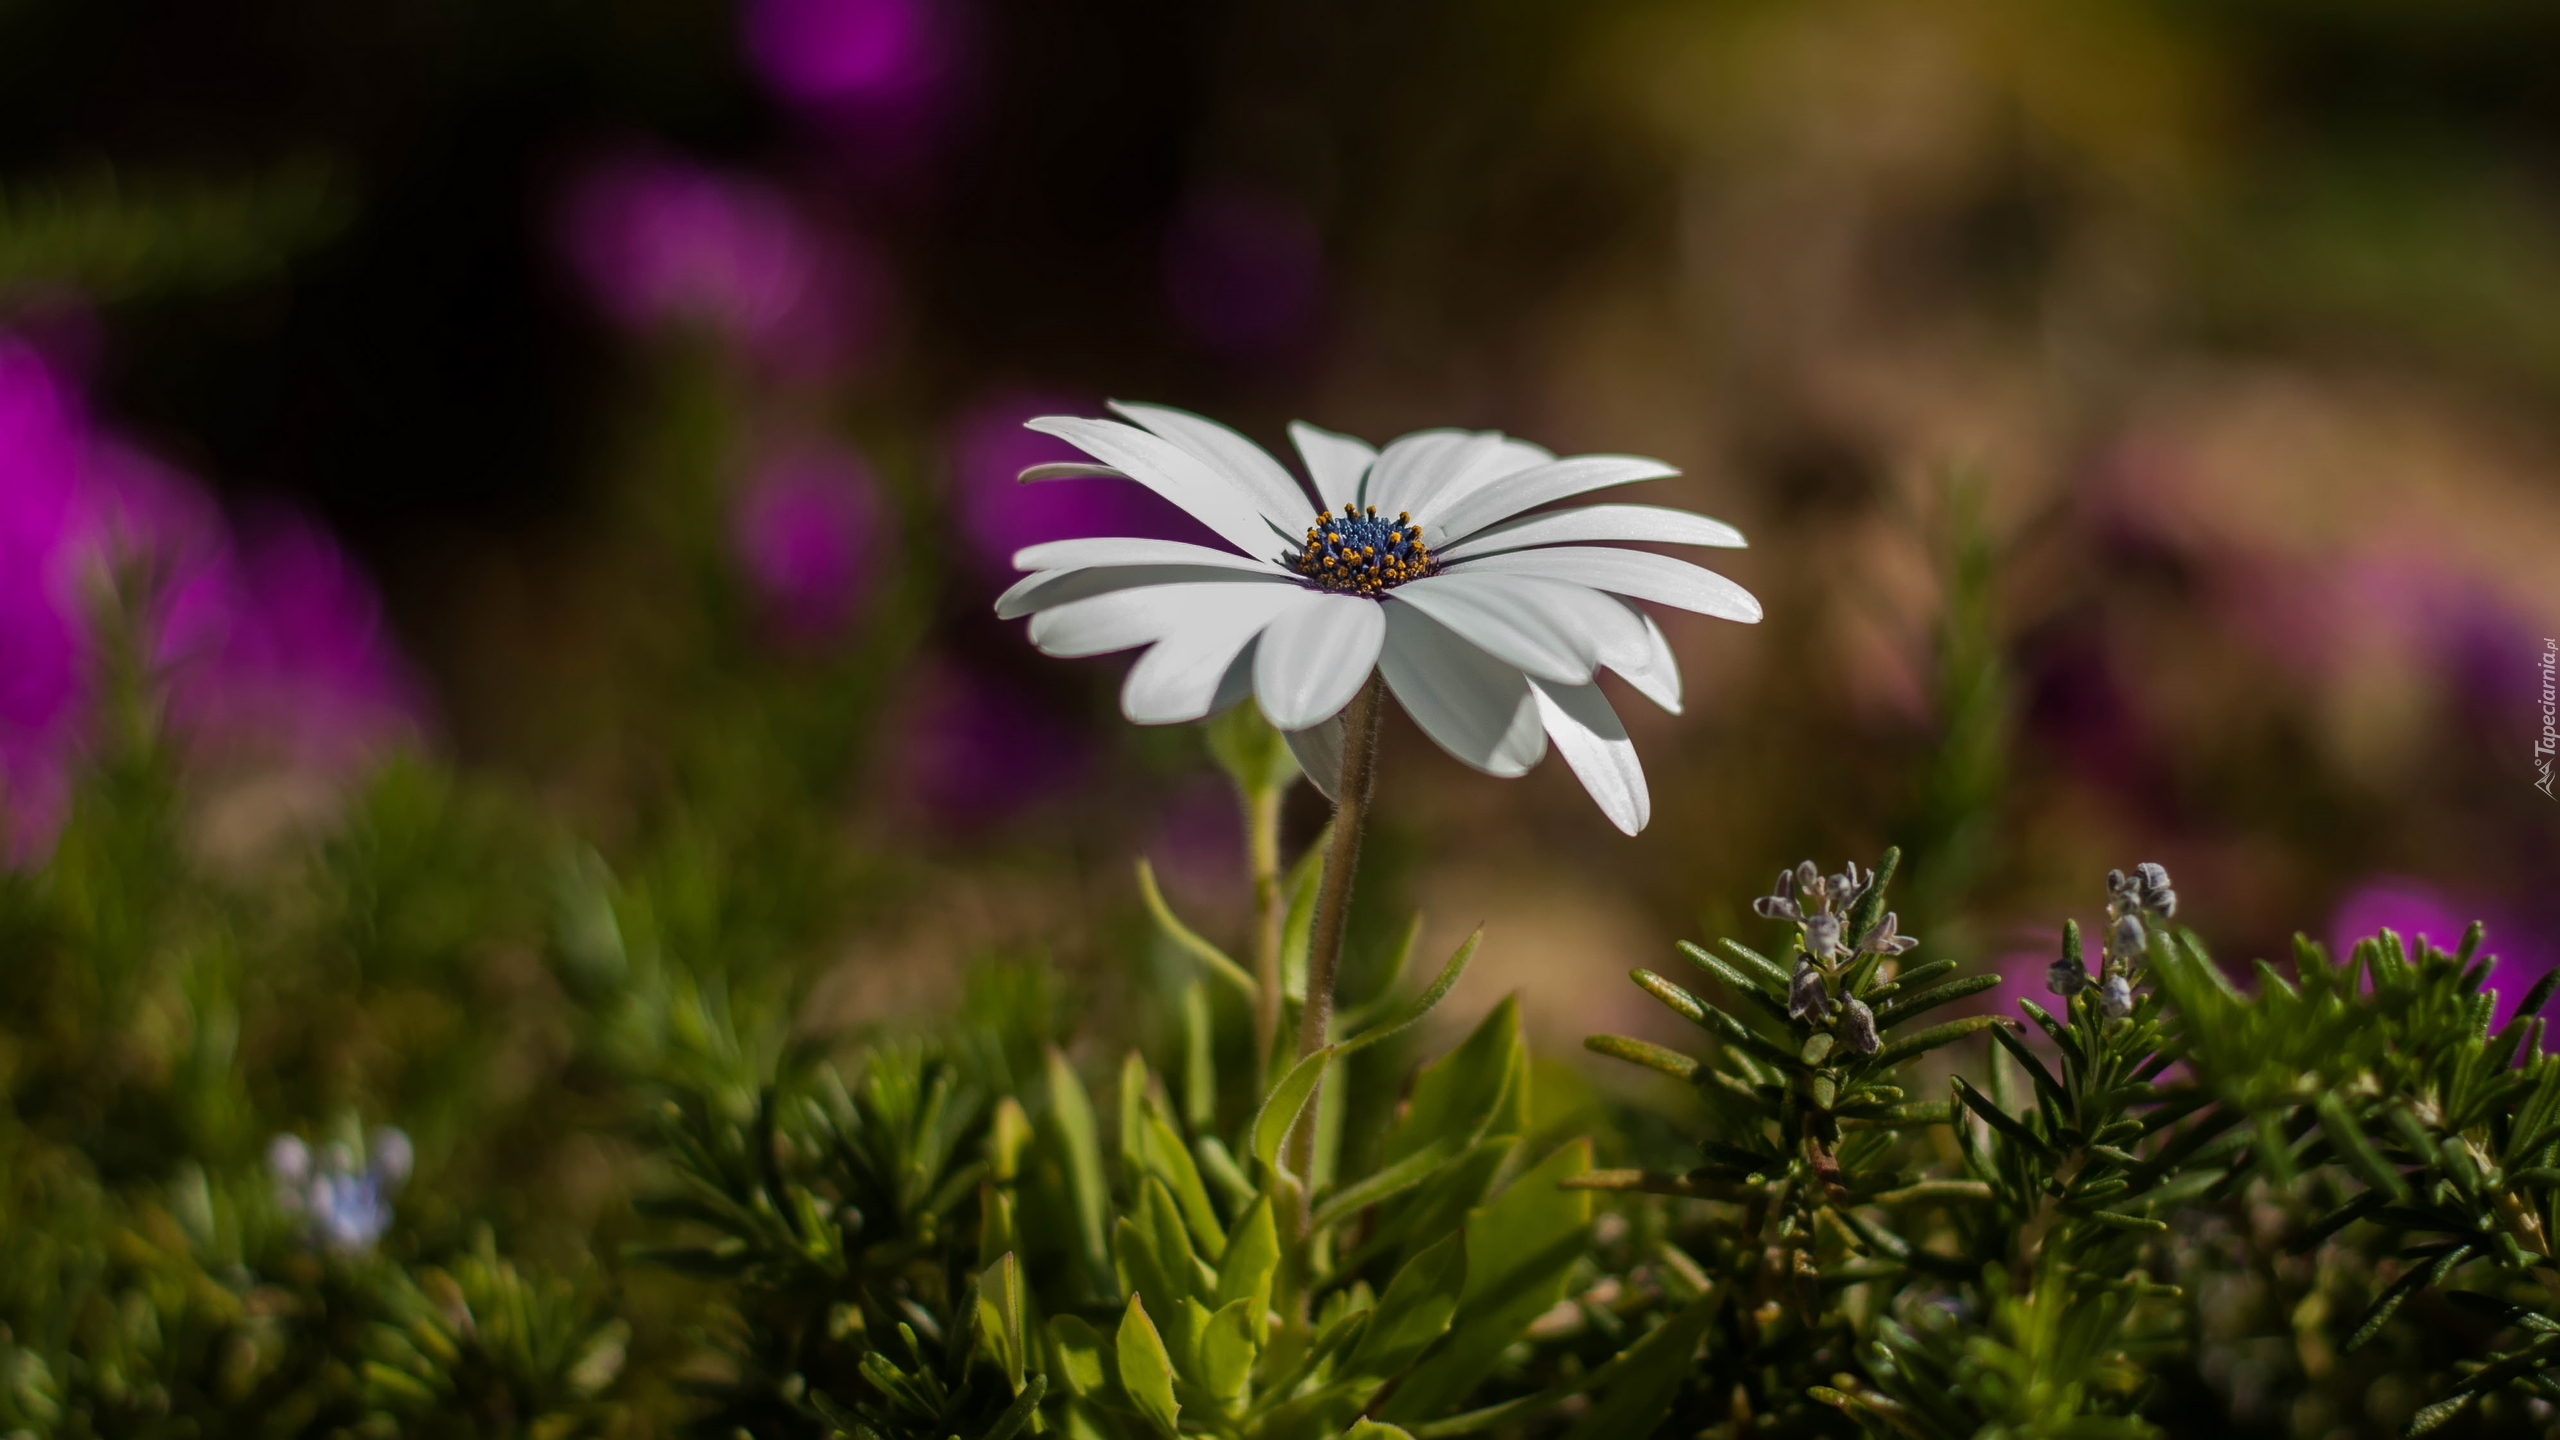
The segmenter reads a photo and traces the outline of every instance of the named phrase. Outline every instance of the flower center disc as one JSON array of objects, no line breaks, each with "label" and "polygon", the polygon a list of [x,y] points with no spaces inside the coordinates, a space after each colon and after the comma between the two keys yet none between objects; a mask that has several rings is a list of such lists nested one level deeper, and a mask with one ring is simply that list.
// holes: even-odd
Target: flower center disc
[{"label": "flower center disc", "polygon": [[1417,525],[1405,511],[1390,520],[1379,516],[1375,506],[1362,510],[1347,506],[1338,518],[1328,509],[1319,513],[1315,525],[1307,530],[1305,544],[1290,562],[1294,571],[1322,589],[1353,594],[1372,594],[1431,573],[1436,567]]}]

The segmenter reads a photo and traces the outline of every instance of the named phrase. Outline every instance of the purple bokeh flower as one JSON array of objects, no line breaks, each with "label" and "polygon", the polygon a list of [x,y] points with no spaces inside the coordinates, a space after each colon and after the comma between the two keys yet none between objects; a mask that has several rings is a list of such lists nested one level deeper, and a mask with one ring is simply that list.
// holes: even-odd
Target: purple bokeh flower
[{"label": "purple bokeh flower", "polygon": [[[2482,953],[2496,958],[2486,985],[2497,993],[2491,1029],[2503,1027],[2515,1014],[2524,992],[2560,961],[2497,905],[2461,900],[2436,887],[2414,879],[2388,876],[2371,879],[2351,890],[2340,903],[2329,927],[2332,956],[2341,958],[2358,942],[2388,928],[2413,950],[2421,939],[2441,950],[2457,950],[2469,925],[2476,919],[2485,924]],[[2546,1034],[2545,1049],[2560,1048],[2560,1038]]]},{"label": "purple bokeh flower", "polygon": [[45,843],[59,823],[69,789],[59,761],[81,702],[83,636],[58,586],[60,539],[69,523],[79,467],[79,424],[75,405],[44,360],[22,343],[0,335],[0,863],[16,863]]},{"label": "purple bokeh flower", "polygon": [[1321,235],[1312,219],[1296,204],[1264,192],[1233,186],[1212,186],[1193,195],[1177,214],[1164,246],[1165,281],[1175,315],[1187,333],[1215,350],[1242,357],[1262,357],[1285,349],[1306,335],[1316,315],[1323,275]]},{"label": "purple bokeh flower", "polygon": [[707,328],[761,362],[793,373],[810,373],[860,364],[881,338],[891,286],[884,264],[867,245],[848,235],[827,232],[775,187],[680,160],[626,154],[591,166],[571,185],[558,214],[559,242],[573,268],[611,319],[635,331],[685,324]]},{"label": "purple bokeh flower", "polygon": [[71,781],[105,674],[97,623],[112,598],[131,603],[132,640],[165,687],[170,725],[190,746],[249,750],[302,764],[341,765],[414,730],[420,705],[404,664],[382,631],[372,589],[321,528],[281,511],[235,532],[202,486],[91,424],[61,377],[28,346],[0,336],[0,863],[24,864],[49,846],[66,813]]},{"label": "purple bokeh flower", "polygon": [[962,88],[972,14],[959,0],[749,0],[742,13],[741,44],[749,66],[779,98],[841,142],[844,157],[855,169],[890,174],[912,170],[930,151],[956,106]]},{"label": "purple bokeh flower", "polygon": [[912,103],[944,76],[949,64],[947,18],[924,0],[751,0],[744,10],[742,37],[747,56],[757,73],[785,99],[812,107],[878,107]]},{"label": "purple bokeh flower", "polygon": [[965,410],[952,428],[953,505],[970,554],[993,594],[1015,578],[1010,559],[1019,548],[1047,541],[1101,535],[1175,539],[1225,548],[1223,541],[1182,510],[1131,480],[1091,478],[1018,483],[1020,471],[1036,464],[1089,459],[1062,440],[1022,428],[1026,420],[1045,415],[1089,413],[1088,403],[1035,392],[1013,391],[990,396]]},{"label": "purple bokeh flower", "polygon": [[[207,577],[193,596],[207,643],[170,667],[170,715],[181,730],[201,741],[321,769],[346,767],[415,732],[424,709],[420,687],[383,624],[379,601],[368,579],[320,524],[292,509],[271,507],[252,513],[240,527],[227,573]],[[172,613],[170,631],[174,634],[186,617]]]},{"label": "purple bokeh flower", "polygon": [[789,639],[812,640],[834,636],[861,611],[874,585],[880,512],[877,481],[858,457],[840,449],[810,444],[777,453],[749,475],[734,510],[733,537],[741,566],[776,628]]},{"label": "purple bokeh flower", "polygon": [[1071,723],[1019,682],[963,664],[945,662],[927,672],[914,695],[893,755],[901,798],[916,811],[949,828],[975,828],[1011,818],[1068,789],[1082,779],[1090,763],[1089,747]]}]

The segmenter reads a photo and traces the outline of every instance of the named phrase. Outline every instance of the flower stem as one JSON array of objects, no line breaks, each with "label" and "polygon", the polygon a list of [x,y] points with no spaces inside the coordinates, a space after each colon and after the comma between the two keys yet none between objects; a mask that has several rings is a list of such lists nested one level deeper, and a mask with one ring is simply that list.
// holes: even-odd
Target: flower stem
[{"label": "flower stem", "polygon": [[[1343,713],[1344,745],[1340,772],[1335,790],[1336,810],[1313,918],[1306,978],[1306,998],[1301,1012],[1297,1052],[1302,1058],[1326,1045],[1333,1006],[1335,980],[1346,926],[1352,883],[1374,784],[1374,762],[1383,704],[1383,680],[1374,672]],[[1323,1087],[1320,1081],[1290,1139],[1287,1150],[1288,1166],[1305,1185],[1313,1186],[1313,1155]],[[1302,1234],[1308,1215],[1302,1205],[1296,1220]]]},{"label": "flower stem", "polygon": [[1323,870],[1314,911],[1306,981],[1306,998],[1300,1019],[1297,1053],[1302,1057],[1327,1044],[1335,979],[1346,926],[1352,885],[1374,784],[1374,762],[1382,710],[1383,680],[1374,672],[1343,713],[1344,744],[1330,847]]}]

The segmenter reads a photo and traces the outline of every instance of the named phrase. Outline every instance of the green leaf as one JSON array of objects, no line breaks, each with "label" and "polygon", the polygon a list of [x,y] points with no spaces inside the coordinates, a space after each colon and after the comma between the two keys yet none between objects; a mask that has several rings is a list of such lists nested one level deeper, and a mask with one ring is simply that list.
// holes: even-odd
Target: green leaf
[{"label": "green leaf", "polygon": [[1151,1100],[1140,1107],[1138,1152],[1143,1169],[1165,1185],[1190,1231],[1196,1250],[1212,1263],[1224,1252],[1225,1236],[1196,1165],[1173,1127]]},{"label": "green leaf", "polygon": [[1213,1016],[1206,988],[1196,980],[1184,986],[1182,998],[1182,1031],[1184,1043],[1183,1090],[1183,1121],[1194,1132],[1206,1132],[1215,1125],[1217,1093]]},{"label": "green leaf", "polygon": [[1484,931],[1479,927],[1460,946],[1433,981],[1400,1018],[1391,1024],[1365,1031],[1339,1044],[1336,1049],[1346,1057],[1392,1037],[1419,1023],[1453,989],[1482,940]]},{"label": "green leaf", "polygon": [[1419,1421],[1439,1415],[1465,1400],[1499,1366],[1501,1355],[1535,1320],[1562,1299],[1575,1264],[1587,1246],[1591,1209],[1590,1191],[1561,1189],[1563,1181],[1591,1172],[1592,1142],[1577,1138],[1513,1181],[1498,1198],[1469,1215],[1464,1231],[1469,1266],[1455,1321],[1446,1339],[1406,1376],[1380,1414],[1388,1420]]},{"label": "green leaf", "polygon": [[1014,1255],[1009,1252],[978,1275],[978,1333],[1016,1393],[1023,1388],[1026,1364],[1023,1330],[1023,1296],[1019,1266]]},{"label": "green leaf", "polygon": [[1567,1440],[1625,1440],[1652,1435],[1669,1413],[1683,1382],[1688,1378],[1697,1346],[1713,1320],[1717,1297],[1713,1292],[1674,1314],[1610,1363],[1616,1375],[1603,1394],[1567,1435]]},{"label": "green leaf", "polygon": [[[1183,1297],[1207,1294],[1208,1282],[1192,1248],[1174,1201],[1161,1182],[1150,1176],[1141,1182],[1136,1207],[1115,1224],[1116,1251],[1123,1269],[1123,1282],[1132,1290],[1156,1296],[1167,1307]],[[1168,1310],[1167,1323],[1177,1324],[1180,1316]]]},{"label": "green leaf", "polygon": [[1373,1204],[1418,1186],[1458,1157],[1460,1149],[1445,1138],[1380,1169],[1329,1196],[1315,1211],[1309,1222],[1310,1230],[1321,1231]]},{"label": "green leaf", "polygon": [[1222,1142],[1212,1135],[1201,1135],[1192,1142],[1192,1154],[1205,1180],[1216,1187],[1227,1198],[1230,1208],[1249,1203],[1257,1190]]},{"label": "green leaf", "polygon": [[2025,1070],[2036,1089],[2066,1116],[2071,1113],[2069,1097],[2042,1062],[2011,1027],[2000,1026],[1992,1028],[1993,1039]]},{"label": "green leaf", "polygon": [[1282,986],[1285,998],[1303,1004],[1306,998],[1306,971],[1312,936],[1312,918],[1320,882],[1323,857],[1329,848],[1331,825],[1320,831],[1285,877],[1283,890],[1289,898],[1283,923],[1281,960]]},{"label": "green leaf", "polygon": [[2473,1246],[2465,1243],[2450,1246],[2428,1257],[2428,1262],[2414,1265],[2379,1296],[2341,1347],[2342,1353],[2352,1353],[2371,1341],[2407,1299],[2426,1286],[2437,1282],[2473,1253]]},{"label": "green leaf", "polygon": [[1047,1325],[1053,1369],[1071,1394],[1090,1396],[1103,1395],[1107,1385],[1105,1358],[1108,1342],[1091,1324],[1076,1316],[1063,1314],[1051,1317]]},{"label": "green leaf", "polygon": [[1044,1376],[1033,1373],[1019,1390],[1014,1400],[982,1436],[980,1440],[1009,1440],[1021,1433],[1036,1412],[1046,1390],[1047,1382]]},{"label": "green leaf", "polygon": [[1384,1139],[1380,1164],[1388,1165],[1445,1138],[1465,1147],[1491,1134],[1520,1134],[1526,1125],[1528,1063],[1520,1029],[1517,993],[1505,996],[1456,1050],[1421,1069],[1414,1082],[1408,1112]]},{"label": "green leaf", "polygon": [[1846,919],[1845,938],[1853,945],[1882,918],[1887,890],[1898,867],[1901,853],[1898,847],[1888,847],[1878,859],[1869,884],[1862,889],[1850,907]]},{"label": "green leaf", "polygon": [[2322,1129],[2337,1150],[2342,1161],[2368,1185],[2397,1202],[2407,1198],[2407,1185],[2401,1173],[2387,1162],[2374,1147],[2335,1090],[2323,1090],[2314,1105]]},{"label": "green leaf", "polygon": [[2023,1123],[2006,1113],[1963,1078],[1959,1075],[1951,1080],[1959,1100],[1996,1130],[2039,1155],[2052,1155],[2051,1147]]},{"label": "green leaf", "polygon": [[2387,1203],[2388,1197],[2382,1192],[2368,1189],[2307,1227],[2286,1245],[2287,1253],[2302,1254],[2316,1248],[2329,1237]]},{"label": "green leaf", "polygon": [[1700,1061],[1662,1046],[1624,1036],[1602,1034],[1585,1037],[1585,1048],[1593,1052],[1645,1067],[1686,1083],[1694,1083],[1702,1066]]},{"label": "green leaf", "polygon": [[1258,1196],[1231,1228],[1228,1248],[1220,1264],[1214,1298],[1221,1307],[1240,1301],[1250,1301],[1249,1315],[1255,1344],[1261,1344],[1279,1256],[1278,1239],[1271,1198],[1266,1194]]},{"label": "green leaf", "polygon": [[1165,1345],[1147,1312],[1140,1296],[1132,1295],[1119,1327],[1114,1345],[1118,1377],[1125,1392],[1142,1416],[1165,1437],[1178,1437],[1177,1419],[1179,1407],[1173,1393],[1174,1370]]},{"label": "green leaf", "polygon": [[1334,1052],[1330,1046],[1303,1056],[1270,1092],[1252,1126],[1252,1155],[1266,1171],[1276,1169],[1279,1150],[1303,1111]]},{"label": "green leaf", "polygon": [[1999,974],[1983,974],[1959,978],[1886,1004],[1876,1011],[1875,1018],[1879,1028],[1895,1026],[1927,1011],[1996,987],[2005,981]]},{"label": "green leaf", "polygon": [[[1778,989],[1773,995],[1769,986],[1753,975],[1748,975],[1735,964],[1691,942],[1682,941],[1677,948],[1682,955],[1741,995],[1759,995],[1765,1000],[1777,1000],[1783,1006],[1782,998],[1787,981],[1783,971],[1776,982]],[[1771,965],[1752,952],[1745,951],[1762,965]]]},{"label": "green leaf", "polygon": [[1418,1254],[1401,1266],[1379,1299],[1361,1339],[1344,1364],[1342,1374],[1385,1377],[1400,1372],[1448,1329],[1467,1275],[1466,1254],[1463,1232],[1451,1234]]},{"label": "green leaf", "polygon": [[1501,1135],[1480,1141],[1418,1188],[1380,1208],[1376,1227],[1342,1263],[1343,1270],[1363,1269],[1373,1258],[1424,1244],[1462,1224],[1467,1213],[1486,1199],[1496,1178],[1521,1143],[1517,1136]]},{"label": "green leaf", "polygon": [[1701,1027],[1710,1025],[1707,1006],[1683,987],[1648,969],[1639,968],[1630,972],[1630,977],[1637,985],[1681,1017]]},{"label": "green leaf", "polygon": [[1141,898],[1157,927],[1176,947],[1202,964],[1206,971],[1235,988],[1250,1001],[1258,988],[1251,974],[1217,947],[1192,930],[1173,914],[1158,885],[1149,861],[1142,857],[1136,862],[1135,871]]},{"label": "green leaf", "polygon": [[1414,1440],[1408,1432],[1396,1426],[1369,1419],[1362,1419],[1341,1434],[1340,1440]]},{"label": "green leaf", "polygon": [[1870,1059],[1871,1068],[1879,1070],[1891,1067],[1918,1055],[1968,1037],[1986,1028],[2012,1023],[1999,1016],[1974,1016],[1945,1023],[1899,1039],[1885,1046]]},{"label": "green leaf", "polygon": [[1258,1296],[1233,1300],[1195,1323],[1201,1385],[1222,1402],[1233,1401],[1242,1395],[1259,1351],[1261,1325],[1252,1311],[1263,1302]]},{"label": "green leaf", "polygon": [[1061,1050],[1053,1046],[1047,1050],[1045,1081],[1049,1101],[1046,1132],[1065,1176],[1074,1229],[1090,1273],[1099,1280],[1110,1276],[1112,1269],[1107,1239],[1108,1191],[1095,1114],[1088,1094]]}]

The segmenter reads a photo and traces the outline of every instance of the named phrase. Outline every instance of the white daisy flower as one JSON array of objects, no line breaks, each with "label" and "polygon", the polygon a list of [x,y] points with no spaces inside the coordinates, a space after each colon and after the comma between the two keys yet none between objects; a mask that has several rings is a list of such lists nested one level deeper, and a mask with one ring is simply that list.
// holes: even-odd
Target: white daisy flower
[{"label": "white daisy flower", "polygon": [[1610,820],[1631,836],[1649,820],[1649,792],[1631,742],[1594,678],[1604,668],[1668,711],[1679,712],[1682,683],[1663,633],[1638,600],[1748,623],[1761,619],[1758,601],[1728,578],[1684,561],[1606,542],[1744,546],[1733,527],[1686,511],[1628,503],[1538,508],[1613,486],[1677,474],[1658,460],[1605,454],[1564,458],[1501,433],[1438,429],[1404,436],[1383,449],[1300,422],[1290,427],[1314,497],[1274,457],[1226,426],[1170,407],[1112,402],[1127,422],[1069,417],[1034,418],[1027,427],[1066,439],[1098,463],[1033,466],[1023,480],[1114,474],[1143,484],[1201,521],[1232,549],[1153,539],[1092,537],[1030,546],[1013,557],[1028,574],[997,600],[999,617],[1031,616],[1030,637],[1047,654],[1077,657],[1148,646],[1125,681],[1122,710],[1142,725],[1194,721],[1251,695],[1328,794],[1343,755],[1342,712],[1376,673],[1424,733],[1462,762],[1493,776],[1520,776],[1538,763],[1552,741]]}]

